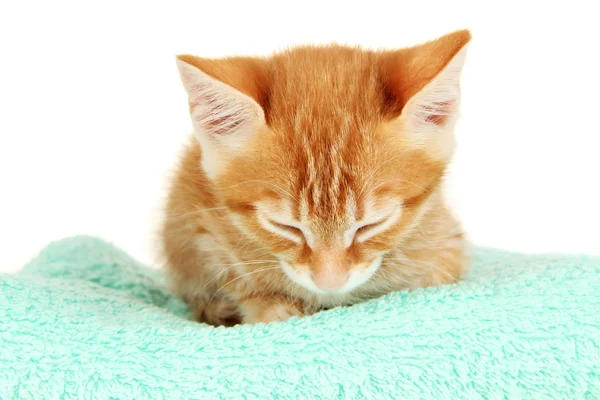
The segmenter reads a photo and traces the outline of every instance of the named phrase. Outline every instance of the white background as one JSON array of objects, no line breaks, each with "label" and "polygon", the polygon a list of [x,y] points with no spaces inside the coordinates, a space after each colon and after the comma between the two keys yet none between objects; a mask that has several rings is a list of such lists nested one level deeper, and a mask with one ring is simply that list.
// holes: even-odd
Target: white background
[{"label": "white background", "polygon": [[183,52],[207,56],[239,54],[264,54],[295,43],[339,42],[389,48],[411,45],[460,28],[470,28],[474,37],[463,76],[463,117],[457,129],[459,148],[449,179],[448,192],[474,243],[528,252],[583,252],[600,254],[599,129],[600,64],[598,55],[600,28],[592,2],[513,2],[403,1],[333,2],[323,0],[295,2],[162,2],[162,6],[130,2],[0,2],[0,270],[16,270],[49,241],[80,233],[95,234],[115,243],[146,263],[155,260],[156,231],[167,177],[190,130],[186,99],[175,68],[174,55]]}]

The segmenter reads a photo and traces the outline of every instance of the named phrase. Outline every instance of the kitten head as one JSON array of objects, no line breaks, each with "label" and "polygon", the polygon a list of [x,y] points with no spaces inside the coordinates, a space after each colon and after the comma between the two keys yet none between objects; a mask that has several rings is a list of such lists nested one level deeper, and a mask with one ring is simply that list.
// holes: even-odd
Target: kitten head
[{"label": "kitten head", "polygon": [[371,51],[340,46],[295,48],[266,58],[237,57],[220,59],[206,59],[188,55],[179,56],[177,62],[188,97],[193,125],[202,149],[202,169],[214,185],[215,191],[229,209],[238,228],[262,244],[281,260],[282,268],[293,281],[316,293],[349,292],[369,280],[378,268],[385,253],[398,245],[426,208],[428,197],[439,184],[454,149],[453,131],[458,112],[460,99],[459,78],[470,36],[469,31],[459,31],[421,45],[393,51]]}]

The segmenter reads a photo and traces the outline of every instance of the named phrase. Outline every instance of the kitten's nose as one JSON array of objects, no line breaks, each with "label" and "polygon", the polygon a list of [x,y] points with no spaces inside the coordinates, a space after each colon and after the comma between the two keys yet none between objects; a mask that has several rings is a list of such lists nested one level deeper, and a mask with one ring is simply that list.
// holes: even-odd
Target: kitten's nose
[{"label": "kitten's nose", "polygon": [[337,271],[326,270],[322,271],[311,273],[312,279],[316,286],[321,289],[327,291],[334,291],[341,288],[344,285],[348,278],[348,273],[345,271]]}]

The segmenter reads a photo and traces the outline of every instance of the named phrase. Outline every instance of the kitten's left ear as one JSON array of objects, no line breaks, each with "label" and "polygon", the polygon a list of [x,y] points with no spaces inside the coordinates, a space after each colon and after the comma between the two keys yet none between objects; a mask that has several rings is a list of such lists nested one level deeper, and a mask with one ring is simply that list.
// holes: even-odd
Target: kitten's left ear
[{"label": "kitten's left ear", "polygon": [[238,155],[247,143],[266,122],[264,106],[266,102],[266,74],[262,60],[256,58],[238,57],[219,59],[209,59],[188,55],[181,55],[176,58],[183,85],[188,95],[190,112],[195,132],[202,148],[202,166],[209,177],[215,179],[227,166],[227,162]]},{"label": "kitten's left ear", "polygon": [[444,158],[452,152],[453,146],[452,132],[459,112],[460,96],[460,77],[466,55],[466,47],[472,36],[468,30],[462,30],[441,37],[435,40],[409,48],[383,54],[380,68],[384,86],[390,95],[386,107],[391,116],[401,121],[405,132],[418,143],[423,144],[434,143],[443,154],[439,154]]}]

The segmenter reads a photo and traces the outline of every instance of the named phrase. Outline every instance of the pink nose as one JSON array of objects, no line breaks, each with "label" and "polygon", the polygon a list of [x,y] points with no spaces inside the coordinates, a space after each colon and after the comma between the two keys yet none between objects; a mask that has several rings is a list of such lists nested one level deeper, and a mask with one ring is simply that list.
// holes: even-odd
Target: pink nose
[{"label": "pink nose", "polygon": [[313,281],[316,285],[319,288],[326,291],[334,291],[341,288],[344,285],[348,278],[348,274],[344,271],[332,271],[324,270],[326,271],[321,271],[311,274]]}]

